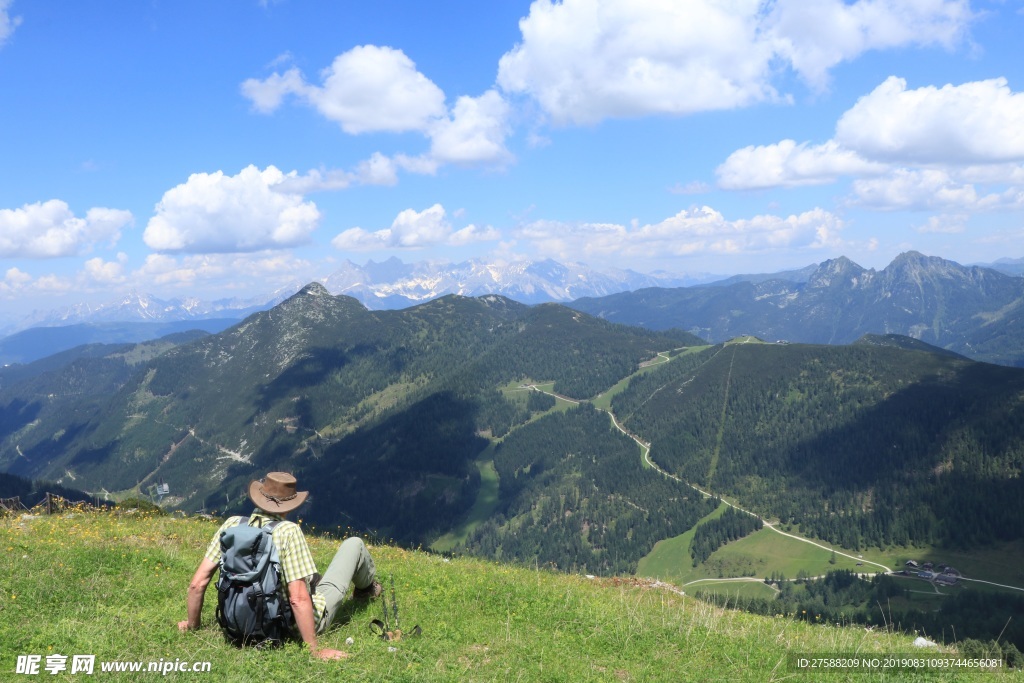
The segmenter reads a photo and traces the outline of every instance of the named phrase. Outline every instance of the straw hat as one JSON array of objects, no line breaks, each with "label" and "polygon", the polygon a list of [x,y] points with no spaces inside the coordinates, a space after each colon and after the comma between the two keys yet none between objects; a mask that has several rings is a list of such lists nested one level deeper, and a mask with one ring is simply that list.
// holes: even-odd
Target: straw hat
[{"label": "straw hat", "polygon": [[283,515],[300,507],[307,499],[308,491],[296,491],[297,480],[292,474],[281,472],[269,472],[263,480],[250,482],[248,494],[253,503],[259,508],[270,513]]}]

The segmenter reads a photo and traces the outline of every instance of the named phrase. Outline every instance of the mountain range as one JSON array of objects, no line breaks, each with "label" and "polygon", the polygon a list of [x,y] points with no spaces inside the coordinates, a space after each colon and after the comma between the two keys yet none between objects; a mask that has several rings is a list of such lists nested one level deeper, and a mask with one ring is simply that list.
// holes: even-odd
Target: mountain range
[{"label": "mountain range", "polygon": [[263,310],[278,303],[296,290],[292,289],[285,293],[279,292],[249,299],[229,298],[212,301],[204,301],[194,297],[171,299],[162,299],[132,290],[116,300],[97,304],[80,303],[47,311],[35,311],[17,323],[18,330],[36,327],[46,327],[117,322],[155,322],[160,323],[195,320],[235,318],[240,319],[259,310]]},{"label": "mountain range", "polygon": [[963,266],[948,260],[907,251],[882,270],[866,269],[843,257],[827,261],[810,271],[805,282],[795,278],[748,279],[687,288],[651,288],[593,298],[582,298],[570,304],[573,308],[611,321],[655,329],[681,328],[714,342],[750,333],[764,339],[826,344],[848,344],[866,334],[901,334],[975,359],[1024,367],[1024,280],[988,268]]},{"label": "mountain range", "polygon": [[391,529],[405,537],[422,536],[427,529],[398,519],[417,520],[432,527],[463,511],[466,497],[475,494],[473,459],[482,447],[480,433],[500,434],[530,417],[524,406],[508,402],[497,388],[529,377],[556,381],[557,392],[584,397],[614,383],[662,350],[701,341],[683,332],[655,332],[619,326],[552,304],[529,307],[496,295],[474,298],[447,296],[406,310],[370,311],[352,297],[333,295],[316,282],[272,309],[257,313],[223,332],[176,345],[144,360],[118,347],[109,355],[93,353],[22,375],[27,369],[12,366],[0,373],[3,424],[0,430],[0,467],[31,478],[59,479],[78,488],[124,490],[166,478],[185,507],[220,507],[236,500],[236,485],[266,467],[304,470],[327,488],[337,470],[375,470],[380,460],[389,478],[339,477],[348,500],[379,500],[359,523]]},{"label": "mountain range", "polygon": [[523,303],[565,302],[585,296],[598,296],[652,286],[675,287],[709,281],[710,276],[681,276],[660,272],[645,275],[631,270],[615,269],[598,270],[579,263],[560,263],[550,259],[539,261],[518,261],[501,264],[474,259],[459,263],[430,262],[406,263],[393,257],[381,263],[369,262],[362,267],[349,261],[321,281],[332,293],[352,296],[372,310],[402,308],[445,295],[454,294],[473,297],[488,294],[498,294]]},{"label": "mountain range", "polygon": [[[601,296],[612,293],[652,286],[676,287],[711,281],[715,277],[706,274],[683,276],[660,272],[645,275],[631,270],[611,269],[598,270],[579,263],[560,263],[553,260],[495,263],[474,259],[458,263],[424,261],[407,263],[393,257],[381,262],[369,261],[362,266],[346,260],[339,268],[319,280],[331,293],[351,296],[372,310],[404,308],[449,294],[468,296],[499,294],[523,303],[565,302],[584,296]],[[28,328],[116,322],[162,322],[213,319],[241,319],[255,312],[272,307],[301,289],[305,282],[294,282],[272,292],[247,298],[229,298],[207,301],[194,297],[164,299],[132,290],[116,300],[95,304],[80,303],[56,309],[36,311],[18,320],[0,321],[0,333],[12,334]]]},{"label": "mountain range", "polygon": [[[867,270],[843,258],[784,272],[737,275],[723,279],[708,275],[679,276],[661,272],[646,275],[627,270],[597,270],[578,263],[561,263],[551,260],[502,264],[473,260],[455,264],[438,262],[405,263],[396,258],[360,265],[347,261],[320,282],[333,294],[350,295],[372,311],[402,308],[450,294],[469,296],[499,294],[524,304],[576,301],[575,308],[621,322],[657,328],[680,327],[714,341],[749,332],[768,339],[779,338],[820,343],[847,343],[866,333],[894,333],[912,336],[984,360],[1014,364],[1022,359],[1012,340],[1019,308],[1022,259],[1004,259],[990,265],[965,267],[951,261],[910,252],[899,257],[881,271]],[[299,290],[303,283],[294,283],[260,297],[203,301],[193,298],[163,300],[136,292],[102,305],[83,304],[32,314],[6,330],[49,329],[0,339],[0,363],[28,362],[83,343],[114,343],[156,338],[173,330],[161,323],[196,321],[195,328],[215,332],[252,313],[272,307]]]},{"label": "mountain range", "polygon": [[[312,526],[415,545],[453,539],[446,550],[600,575],[632,574],[658,541],[680,538],[722,508],[693,487],[736,503],[781,529],[850,551],[915,547],[980,549],[1008,565],[1024,538],[1024,369],[976,361],[908,336],[870,333],[849,344],[764,343],[750,336],[712,344],[678,328],[659,330],[617,324],[559,304],[526,305],[496,294],[473,297],[449,295],[399,310],[371,310],[352,297],[334,294],[313,282],[279,304],[216,333],[177,333],[144,343],[88,344],[26,364],[0,368],[0,472],[114,497],[153,495],[162,483],[164,506],[221,513],[248,511],[247,484],[269,470],[292,470],[312,493],[302,518]],[[904,309],[919,300],[951,306],[940,284],[951,280],[995,298],[1013,289],[1001,274],[910,254],[883,273],[869,273],[842,259],[813,270],[801,287],[834,292],[818,306],[856,298],[850,282],[888,281],[882,300],[896,298]],[[737,287],[778,287],[781,279],[686,289],[720,294]]]},{"label": "mountain range", "polygon": [[[573,563],[607,572],[629,571],[660,537],[680,534],[708,511],[686,489],[641,466],[635,445],[589,404],[608,401],[625,428],[652,446],[651,457],[688,482],[728,493],[758,510],[845,546],[921,541],[968,544],[978,539],[1017,539],[1021,503],[1024,370],[975,362],[906,337],[868,336],[853,345],[711,344],[679,329],[655,331],[612,323],[555,303],[528,306],[494,294],[473,298],[451,295],[401,310],[371,311],[349,296],[333,296],[317,282],[281,303],[217,334],[177,335],[146,344],[84,347],[23,366],[0,369],[0,470],[90,491],[145,492],[153,483],[168,483],[172,495],[164,502],[187,509],[244,508],[246,484],[261,472],[279,468],[300,473],[314,495],[306,518],[317,523],[370,529],[407,542],[426,543],[451,530],[474,503],[483,486],[479,458],[493,459],[498,485],[494,516],[466,541],[475,552]],[[618,538],[616,524],[646,529]],[[541,383],[561,400],[546,398],[532,387]],[[821,515],[821,500],[840,515]],[[913,491],[912,509],[899,501]]]}]

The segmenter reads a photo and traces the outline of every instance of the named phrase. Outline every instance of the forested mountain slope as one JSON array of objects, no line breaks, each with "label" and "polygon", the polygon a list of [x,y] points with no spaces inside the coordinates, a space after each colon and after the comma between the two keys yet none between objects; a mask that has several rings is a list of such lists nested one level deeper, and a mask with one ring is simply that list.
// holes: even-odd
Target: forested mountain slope
[{"label": "forested mountain slope", "polygon": [[187,508],[220,508],[242,502],[249,479],[272,468],[308,473],[316,496],[310,514],[331,523],[351,521],[411,540],[464,511],[476,490],[472,460],[485,444],[479,433],[501,434],[530,416],[526,407],[507,400],[497,387],[532,378],[555,380],[558,392],[583,398],[607,388],[660,351],[701,341],[683,332],[659,333],[615,325],[557,305],[528,307],[494,295],[477,299],[449,296],[406,310],[370,312],[353,298],[333,296],[315,283],[273,309],[252,316],[233,328],[179,347],[93,386],[86,372],[82,390],[64,400],[22,384],[12,387],[3,413],[10,418],[0,450],[2,467],[27,477],[69,481],[86,490],[123,490],[162,481],[171,486],[172,502]]},{"label": "forested mountain slope", "polygon": [[713,341],[723,341],[748,333],[770,341],[782,340],[807,343],[848,344],[866,334],[901,334],[977,359],[1008,365],[1024,366],[1024,279],[981,267],[966,267],[943,259],[910,252],[901,255],[883,270],[865,269],[845,258],[823,262],[805,283],[782,279],[682,288],[650,288],[598,298],[584,298],[571,303],[572,308],[616,322],[656,329],[681,328]]},{"label": "forested mountain slope", "polygon": [[24,365],[12,365],[0,368],[0,443],[13,442],[18,457],[19,430],[30,429],[40,423],[64,424],[94,414],[99,405],[133,376],[140,366],[180,344],[188,343],[208,333],[197,331],[177,333],[152,341],[135,344],[89,344],[58,353]]},{"label": "forested mountain slope", "polygon": [[498,490],[495,513],[468,541],[473,552],[612,573],[630,571],[657,540],[683,532],[708,511],[696,492],[641,465],[638,445],[614,429],[608,416],[586,405],[567,411],[530,399],[525,384],[554,381],[553,392],[585,403],[610,389],[660,352],[690,348],[637,374],[610,406],[631,432],[652,445],[651,458],[684,481],[732,498],[762,515],[847,547],[915,542],[967,545],[1020,537],[1018,520],[1024,517],[1024,371],[970,361],[907,338],[871,336],[850,346],[743,343],[702,348],[700,339],[679,331],[659,332],[616,325],[552,303],[531,308],[500,297],[447,297],[401,311],[369,311],[352,298],[331,296],[321,285],[311,285],[275,308],[255,315],[222,333],[159,349],[137,345],[94,358],[91,353],[19,377],[3,390],[0,468],[92,492],[142,490],[160,481],[172,489],[165,503],[190,510],[246,508],[245,488],[251,479],[275,468],[297,472],[313,494],[304,518],[319,525],[347,525],[412,543],[429,542],[458,524],[481,490],[478,460],[490,442]]},{"label": "forested mountain slope", "polygon": [[880,346],[869,340],[845,347],[780,344],[737,344],[714,347],[697,356],[677,360],[635,380],[613,400],[613,409],[629,429],[652,443],[651,458],[669,471],[700,487],[736,498],[751,510],[848,548],[928,543],[970,546],[1023,537],[1024,508],[1024,370],[968,361],[947,355]]},{"label": "forested mountain slope", "polygon": [[482,525],[469,539],[467,546],[474,553],[502,559],[544,563],[570,570],[604,574],[635,573],[637,560],[648,553],[657,541],[685,532],[718,505],[681,483],[667,478],[642,465],[635,442],[613,428],[607,415],[585,404],[565,412],[554,413],[515,431],[494,450],[494,464],[500,478],[500,503],[495,517]]}]

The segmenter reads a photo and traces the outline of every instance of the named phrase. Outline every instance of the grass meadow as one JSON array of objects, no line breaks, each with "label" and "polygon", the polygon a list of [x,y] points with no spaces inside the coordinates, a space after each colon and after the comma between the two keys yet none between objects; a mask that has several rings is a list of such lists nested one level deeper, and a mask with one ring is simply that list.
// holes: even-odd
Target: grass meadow
[{"label": "grass meadow", "polygon": [[[215,594],[208,590],[202,630],[184,635],[175,626],[185,615],[185,588],[218,520],[79,510],[60,515],[0,518],[0,680],[33,680],[16,674],[18,656],[95,655],[95,674],[58,673],[55,680],[154,680],[156,673],[101,673],[100,663],[116,661],[211,662],[209,673],[169,673],[176,680],[229,681],[277,680],[296,681],[342,678],[347,681],[737,681],[818,680],[815,676],[791,671],[787,654],[912,653],[910,637],[855,628],[819,626],[719,609],[648,581],[631,578],[595,579],[465,558],[449,559],[423,551],[376,544],[370,548],[386,586],[394,579],[403,629],[419,624],[423,635],[389,644],[372,636],[367,624],[380,614],[380,603],[351,604],[322,639],[323,644],[350,652],[347,660],[321,663],[297,643],[273,651],[239,650],[225,643],[214,621]],[[307,537],[320,568],[328,564],[338,541],[307,528]],[[906,674],[829,674],[828,681],[905,680]],[[927,680],[991,680],[991,674],[940,673]]]}]

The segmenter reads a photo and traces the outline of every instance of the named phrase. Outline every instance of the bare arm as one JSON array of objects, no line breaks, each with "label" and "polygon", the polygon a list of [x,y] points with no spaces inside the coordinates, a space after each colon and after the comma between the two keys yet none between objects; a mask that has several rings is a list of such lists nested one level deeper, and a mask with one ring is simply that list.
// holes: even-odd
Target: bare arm
[{"label": "bare arm", "polygon": [[203,557],[188,587],[187,602],[187,619],[178,623],[179,630],[183,631],[200,629],[201,624],[201,616],[205,593],[206,589],[218,567],[218,565]]},{"label": "bare arm", "polygon": [[292,609],[294,619],[302,639],[308,646],[312,654],[321,659],[339,659],[347,657],[347,653],[337,650],[318,647],[313,605],[304,579],[288,582],[289,601]]}]

